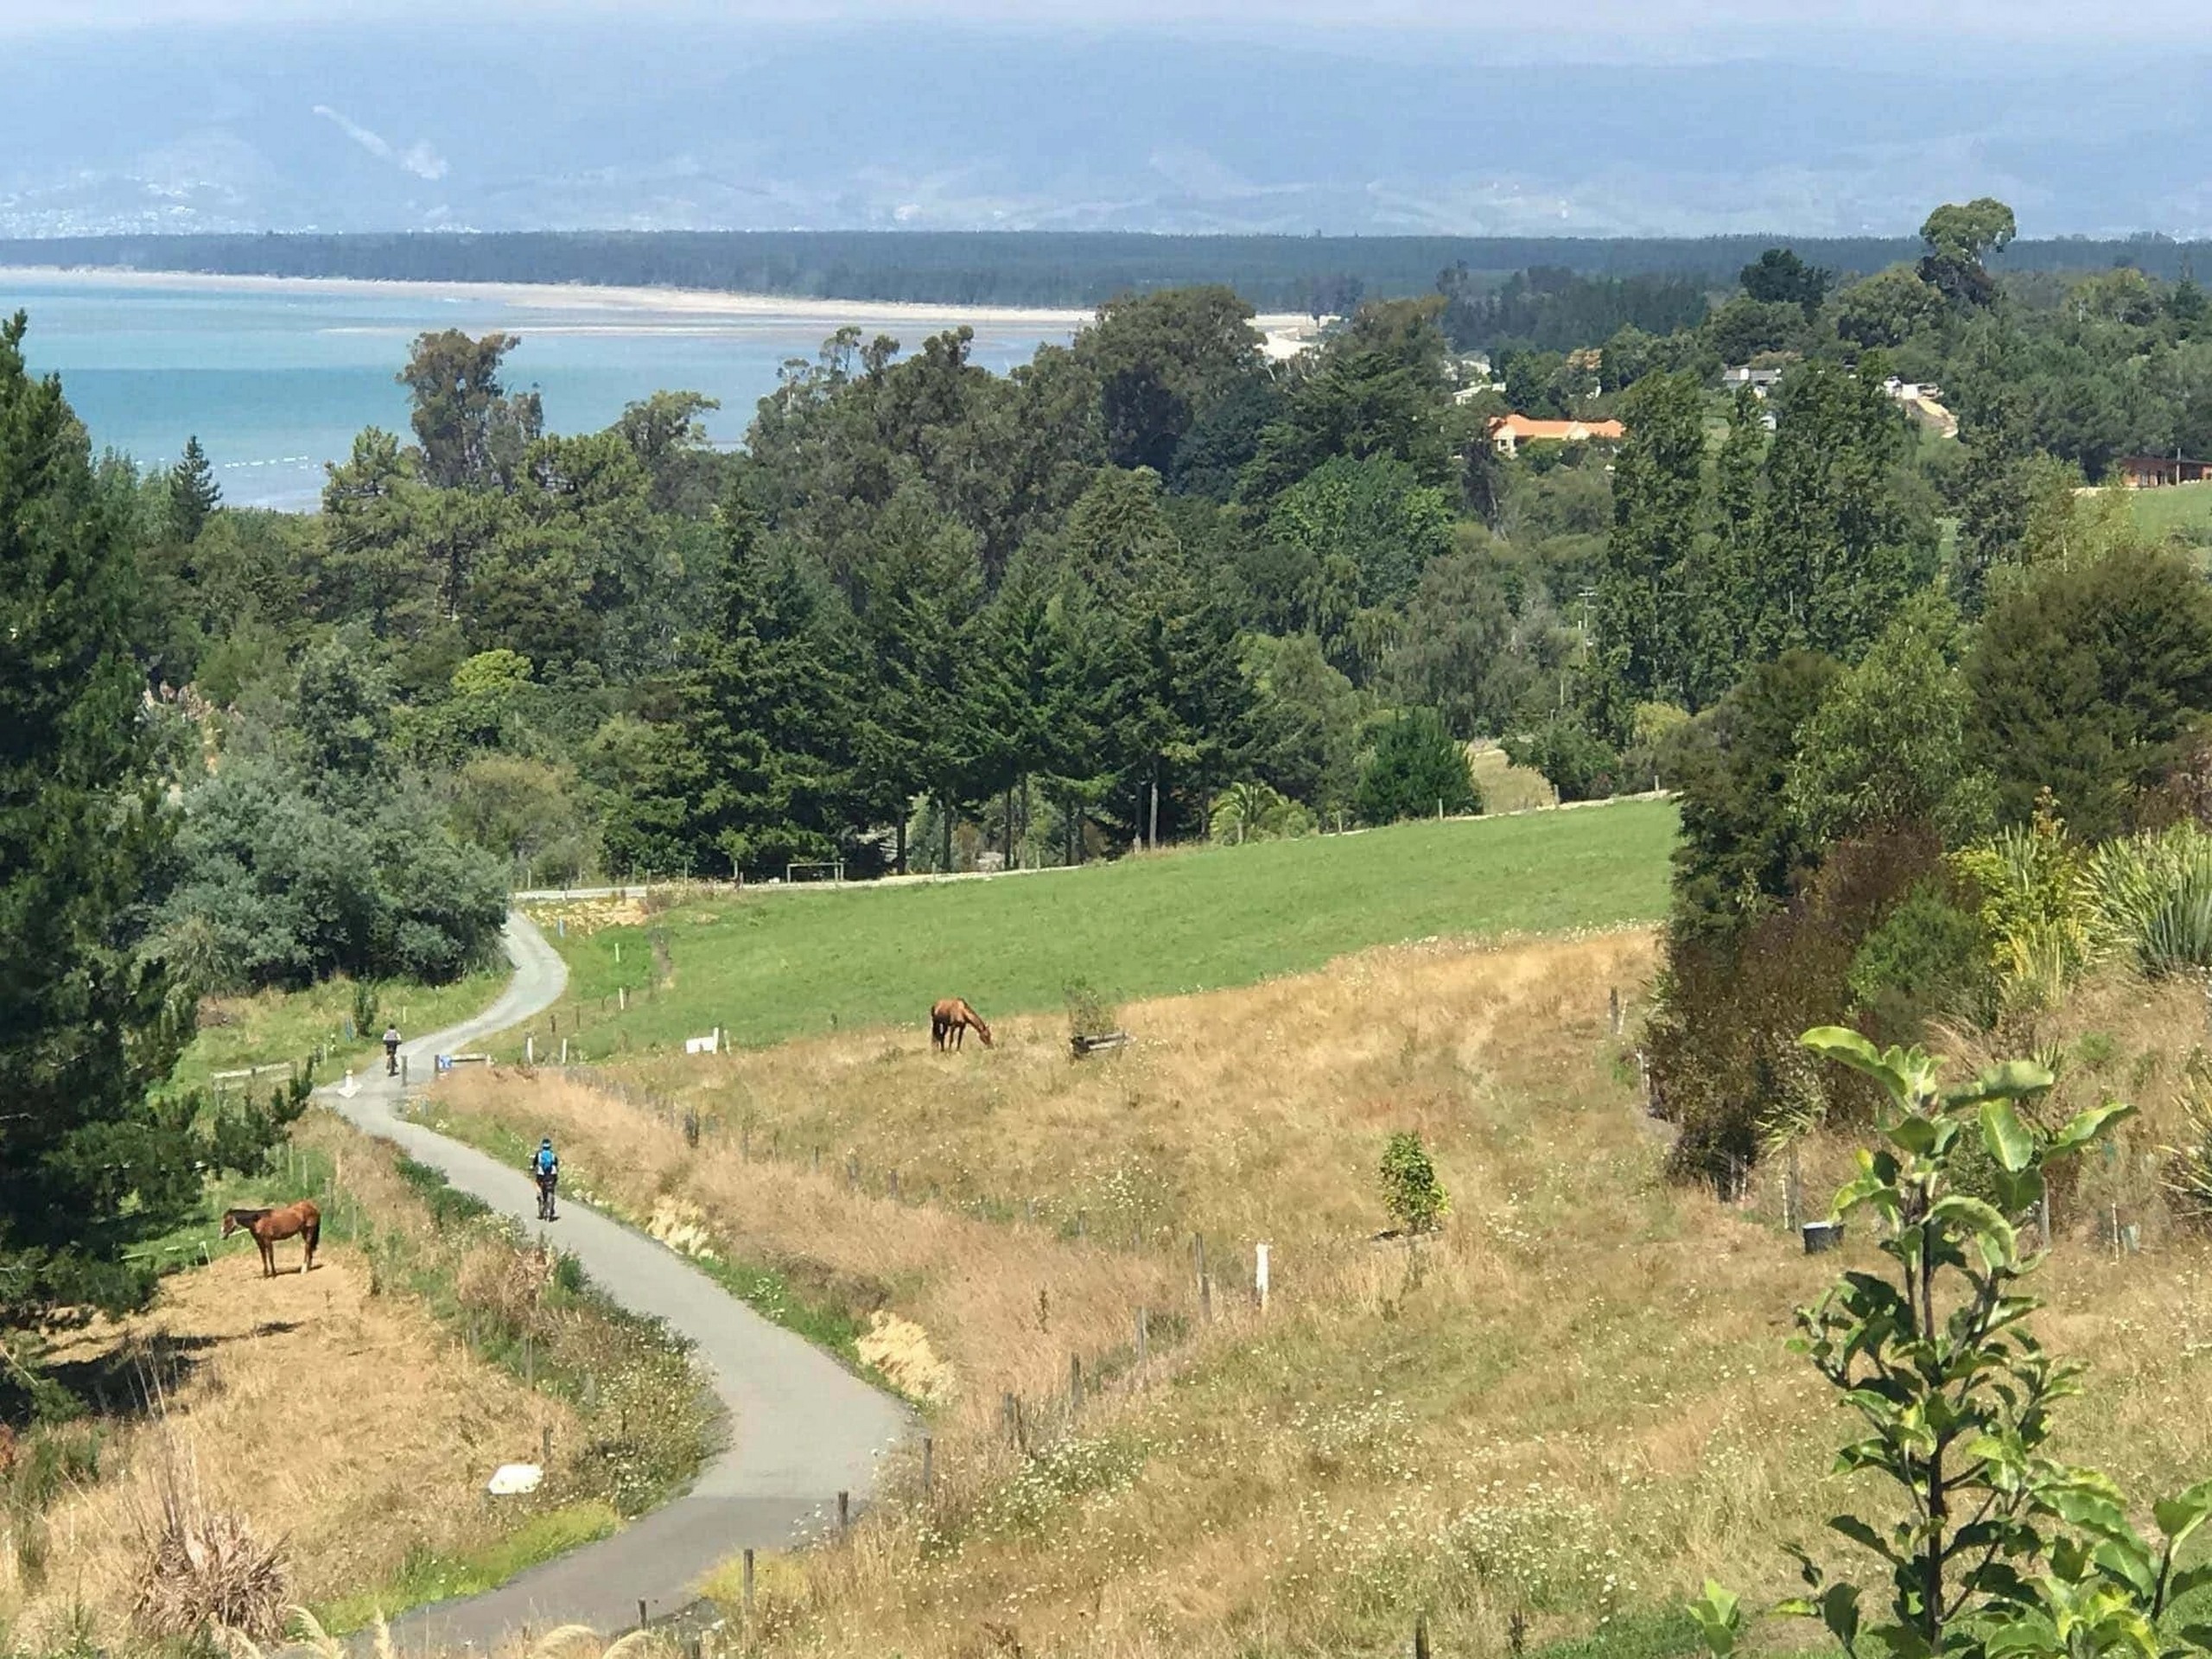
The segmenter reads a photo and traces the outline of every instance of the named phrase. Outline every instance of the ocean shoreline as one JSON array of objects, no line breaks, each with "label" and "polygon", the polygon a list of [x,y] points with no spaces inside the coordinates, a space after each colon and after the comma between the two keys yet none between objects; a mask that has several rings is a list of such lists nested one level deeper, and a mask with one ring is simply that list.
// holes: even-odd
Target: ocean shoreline
[{"label": "ocean shoreline", "polygon": [[[899,301],[851,301],[712,289],[562,283],[485,283],[281,276],[129,270],[111,267],[0,265],[0,293],[11,280],[62,278],[119,290],[165,289],[218,292],[276,294],[307,292],[432,300],[462,299],[507,305],[523,312],[588,308],[690,321],[799,319],[843,326],[895,327],[918,322],[965,323],[991,328],[1039,327],[1075,330],[1091,321],[1096,313],[1080,309],[966,305]],[[1271,356],[1281,354],[1281,345],[1306,339],[1312,320],[1300,315],[1270,314],[1254,318],[1255,326],[1268,339]]]}]

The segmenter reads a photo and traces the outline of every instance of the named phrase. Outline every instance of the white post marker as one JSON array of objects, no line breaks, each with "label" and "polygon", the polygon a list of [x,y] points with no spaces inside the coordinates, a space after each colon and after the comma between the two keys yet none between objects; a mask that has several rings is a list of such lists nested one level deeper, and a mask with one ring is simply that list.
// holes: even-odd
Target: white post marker
[{"label": "white post marker", "polygon": [[1262,1242],[1255,1246],[1255,1293],[1260,1309],[1264,1313],[1268,1306],[1269,1292],[1269,1244]]},{"label": "white post marker", "polygon": [[352,1099],[359,1091],[359,1086],[355,1080],[353,1074],[350,1069],[346,1072],[343,1082],[337,1091],[342,1098]]}]

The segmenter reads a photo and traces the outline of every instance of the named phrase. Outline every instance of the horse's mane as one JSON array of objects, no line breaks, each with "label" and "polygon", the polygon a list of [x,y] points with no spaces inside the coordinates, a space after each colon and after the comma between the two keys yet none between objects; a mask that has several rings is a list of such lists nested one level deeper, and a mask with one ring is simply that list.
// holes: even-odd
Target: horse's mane
[{"label": "horse's mane", "polygon": [[235,1220],[243,1224],[261,1219],[272,1213],[272,1207],[257,1208],[233,1208],[225,1211],[223,1219]]}]

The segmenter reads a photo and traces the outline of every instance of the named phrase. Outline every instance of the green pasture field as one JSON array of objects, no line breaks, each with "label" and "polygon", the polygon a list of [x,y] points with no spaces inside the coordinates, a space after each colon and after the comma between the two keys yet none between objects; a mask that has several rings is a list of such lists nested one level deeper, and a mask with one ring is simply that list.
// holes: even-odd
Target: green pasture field
[{"label": "green pasture field", "polygon": [[2158,538],[2175,540],[2200,548],[2212,545],[2212,483],[2194,483],[2130,492],[2130,503],[2135,525],[2143,533]]},{"label": "green pasture field", "polygon": [[[1561,811],[1402,825],[1388,830],[1133,858],[1082,868],[969,881],[757,893],[676,903],[639,924],[591,927],[589,906],[541,906],[533,912],[570,965],[570,990],[551,1020],[532,1025],[540,1059],[566,1034],[591,1061],[679,1043],[721,1026],[734,1042],[753,1046],[840,1028],[922,1023],[936,998],[963,995],[988,1017],[1059,1007],[1067,982],[1079,978],[1112,999],[1184,994],[1307,970],[1360,948],[1434,937],[1544,933],[1658,920],[1664,915],[1677,812],[1670,801],[1636,800]],[[520,1053],[523,1032],[497,1039],[495,1054]]]}]

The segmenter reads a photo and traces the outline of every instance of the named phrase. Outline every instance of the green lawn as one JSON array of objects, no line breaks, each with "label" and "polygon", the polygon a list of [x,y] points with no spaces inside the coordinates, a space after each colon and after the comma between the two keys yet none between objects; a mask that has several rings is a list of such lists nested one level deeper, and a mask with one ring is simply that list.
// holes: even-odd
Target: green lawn
[{"label": "green lawn", "polygon": [[2162,539],[2172,539],[2199,547],[2212,545],[2212,483],[2182,485],[2130,492],[2130,503],[2135,524],[2141,532]]},{"label": "green lawn", "polygon": [[[1313,969],[1351,950],[1429,937],[1553,931],[1661,918],[1677,817],[1671,803],[1641,801],[1525,817],[1410,824],[1363,834],[1185,852],[987,881],[761,893],[680,904],[638,925],[555,938],[572,969],[569,997],[556,1012],[557,1027],[597,1061],[622,1048],[671,1046],[721,1025],[738,1042],[758,1045],[833,1028],[922,1022],[935,998],[964,995],[988,1017],[1060,1007],[1065,982],[1079,976],[1113,997],[1197,992]],[[543,1058],[558,1040],[542,1021],[532,1027]],[[666,981],[643,995],[656,976],[656,938],[669,966]],[[518,1031],[495,1045],[501,1056],[522,1047]],[[550,936],[560,906],[540,911]],[[618,988],[631,993],[627,1013],[616,1009]]]}]

